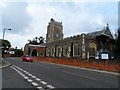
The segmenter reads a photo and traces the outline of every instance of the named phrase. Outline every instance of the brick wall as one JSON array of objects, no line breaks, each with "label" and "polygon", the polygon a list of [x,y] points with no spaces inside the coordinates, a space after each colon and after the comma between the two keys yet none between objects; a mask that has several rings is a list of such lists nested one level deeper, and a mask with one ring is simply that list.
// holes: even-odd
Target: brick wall
[{"label": "brick wall", "polygon": [[98,60],[91,60],[83,59],[79,59],[75,58],[77,59],[73,58],[75,59],[71,58],[52,58],[48,57],[50,58],[46,57],[34,57],[34,60],[42,61],[52,63],[63,64],[73,66],[82,67],[95,69],[102,70],[110,71],[115,72],[120,72],[120,65],[119,67],[120,61],[116,61],[108,60],[110,61]]}]

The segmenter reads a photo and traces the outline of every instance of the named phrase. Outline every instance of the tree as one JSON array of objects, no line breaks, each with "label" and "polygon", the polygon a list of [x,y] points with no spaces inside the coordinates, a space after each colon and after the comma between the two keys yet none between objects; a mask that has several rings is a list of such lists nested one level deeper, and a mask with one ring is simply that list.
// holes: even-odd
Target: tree
[{"label": "tree", "polygon": [[5,48],[6,48],[9,47],[7,48],[11,47],[11,43],[7,40],[0,39],[0,43],[2,43],[2,45],[1,46]]},{"label": "tree", "polygon": [[45,43],[44,42],[44,38],[42,36],[38,38],[39,40],[39,44]]},{"label": "tree", "polygon": [[36,37],[32,40],[28,39],[30,40],[28,40],[29,44],[33,44],[36,45],[44,43],[44,39],[41,35],[41,37],[37,38],[39,37]]},{"label": "tree", "polygon": [[15,56],[19,56],[23,55],[23,53],[22,49],[15,49]]},{"label": "tree", "polygon": [[7,40],[0,39],[0,43],[1,43],[0,47],[2,47],[2,54],[7,54],[9,52],[7,52],[11,46],[11,43]]},{"label": "tree", "polygon": [[29,38],[28,43],[31,43],[31,40]]},{"label": "tree", "polygon": [[120,57],[120,28],[118,28],[117,32],[115,34],[115,48],[114,53],[115,51],[116,55],[117,58]]},{"label": "tree", "polygon": [[120,52],[120,27],[117,32],[116,45],[116,51],[119,52]]}]

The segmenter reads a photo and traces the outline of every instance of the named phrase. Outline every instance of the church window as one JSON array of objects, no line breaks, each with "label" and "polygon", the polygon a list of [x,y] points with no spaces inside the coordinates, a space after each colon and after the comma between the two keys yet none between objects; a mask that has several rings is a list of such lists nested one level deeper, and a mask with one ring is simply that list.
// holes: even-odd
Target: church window
[{"label": "church window", "polygon": [[82,51],[85,51],[85,46],[82,46]]},{"label": "church window", "polygon": [[64,56],[67,56],[68,51],[68,47],[66,43],[64,49]]},{"label": "church window", "polygon": [[75,44],[74,47],[74,55],[77,55],[75,56],[80,55],[80,48],[78,44]]}]

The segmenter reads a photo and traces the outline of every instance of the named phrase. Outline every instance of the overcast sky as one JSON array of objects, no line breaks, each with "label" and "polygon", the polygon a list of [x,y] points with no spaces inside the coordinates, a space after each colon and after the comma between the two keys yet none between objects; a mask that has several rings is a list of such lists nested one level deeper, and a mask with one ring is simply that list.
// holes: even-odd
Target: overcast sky
[{"label": "overcast sky", "polygon": [[[0,19],[1,19],[0,23],[0,29],[1,27],[0,34],[1,34],[0,38],[2,38],[3,30],[5,28],[11,28],[12,30],[10,31],[6,30],[5,35],[5,39],[9,40],[11,43],[12,47],[16,47],[17,46],[18,48],[25,47],[23,46],[27,43],[28,39],[32,39],[37,36],[38,37],[43,36],[45,39],[46,35],[48,22],[49,22],[51,18],[53,18],[57,21],[62,22],[63,25],[64,37],[68,37],[79,34],[84,33],[92,32],[98,30],[100,30],[105,27],[108,22],[112,33],[115,33],[115,31],[118,27],[118,0],[104,0],[104,2],[98,2],[98,0],[91,0],[91,2],[86,0],[82,0],[82,2],[79,2],[79,0],[74,0],[60,1],[56,0],[56,2],[51,0],[48,2],[49,1],[44,2],[39,0],[29,0],[25,2],[26,1],[20,0],[22,1],[8,0],[2,0],[0,4],[0,11],[2,10],[2,12],[0,12]],[[107,1],[112,1],[110,2]]]}]

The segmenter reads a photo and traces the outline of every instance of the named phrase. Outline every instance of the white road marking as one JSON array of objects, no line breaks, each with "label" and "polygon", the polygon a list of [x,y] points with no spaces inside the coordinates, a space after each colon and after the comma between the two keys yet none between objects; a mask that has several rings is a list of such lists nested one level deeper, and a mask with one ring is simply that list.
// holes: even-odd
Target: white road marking
[{"label": "white road marking", "polygon": [[40,86],[35,82],[33,82],[32,85],[35,86]]},{"label": "white road marking", "polygon": [[26,72],[25,69],[23,72],[27,73]]},{"label": "white road marking", "polygon": [[29,72],[26,72],[26,74],[29,74]]},{"label": "white road marking", "polygon": [[28,79],[28,77],[23,77],[26,79]]},{"label": "white road marking", "polygon": [[36,88],[38,89],[42,90],[41,89],[43,90],[43,87],[40,86]]},{"label": "white road marking", "polygon": [[12,67],[15,71],[19,71],[17,69],[11,66],[11,69]]},{"label": "white road marking", "polygon": [[20,76],[25,77],[24,73],[23,75]]},{"label": "white road marking", "polygon": [[11,68],[15,69],[12,65]]},{"label": "white road marking", "polygon": [[19,67],[15,65],[13,65],[13,66],[22,71],[24,70]]},{"label": "white road marking", "polygon": [[13,68],[12,65],[11,68]]},{"label": "white road marking", "polygon": [[45,85],[46,84],[48,84],[46,82],[42,81],[40,82]]},{"label": "white road marking", "polygon": [[34,82],[30,79],[27,79],[28,82]]},{"label": "white road marking", "polygon": [[19,68],[18,66],[14,65],[13,64],[14,67]]},{"label": "white road marking", "polygon": [[19,74],[22,75],[24,74],[20,72]]},{"label": "white road marking", "polygon": [[47,87],[51,89],[56,88],[51,85],[46,85]]},{"label": "white road marking", "polygon": [[32,74],[27,74],[30,76],[32,76]]},{"label": "white road marking", "polygon": [[12,68],[16,71],[22,76],[25,77],[25,75],[15,68],[11,66],[11,68]]},{"label": "white road marking", "polygon": [[19,68],[17,69],[22,70],[21,68],[17,67],[15,68]]},{"label": "white road marking", "polygon": [[31,76],[32,78],[36,78],[36,76]]},{"label": "white road marking", "polygon": [[37,78],[36,79],[37,81],[41,81],[41,79]]},{"label": "white road marking", "polygon": [[[13,65],[12,67],[11,65],[11,68],[18,72],[21,76],[29,82],[38,89],[41,90],[45,90],[43,87],[39,86],[40,85],[35,82],[32,81],[34,80],[28,79],[30,78],[25,75],[26,73],[28,75],[35,79],[35,80],[40,81],[41,84],[46,85],[46,87],[50,88],[48,89],[52,89],[56,88],[51,85],[47,85],[47,82],[43,81],[40,80],[42,79],[40,79],[35,76],[34,76],[28,72],[22,69],[17,66]],[[23,71],[25,73],[24,75],[21,71]]]},{"label": "white road marking", "polygon": [[19,68],[19,70],[23,71],[23,69]]},{"label": "white road marking", "polygon": [[14,66],[16,65],[12,65],[11,67]]}]

